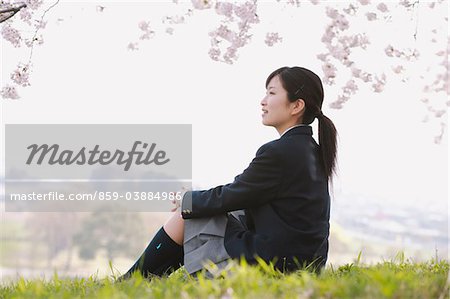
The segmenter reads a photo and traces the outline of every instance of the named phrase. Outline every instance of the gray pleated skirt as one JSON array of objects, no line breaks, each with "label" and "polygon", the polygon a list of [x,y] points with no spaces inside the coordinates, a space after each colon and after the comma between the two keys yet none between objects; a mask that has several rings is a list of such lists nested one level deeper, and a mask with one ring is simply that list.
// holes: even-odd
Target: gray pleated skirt
[{"label": "gray pleated skirt", "polygon": [[[223,269],[231,259],[224,246],[224,239],[228,218],[228,214],[223,214],[211,217],[190,219],[185,219],[184,224],[184,242],[183,246],[184,250],[184,267],[189,274],[192,274],[205,268],[205,265],[211,262],[217,265],[219,269]],[[242,221],[240,215],[245,215],[243,210],[235,211],[229,213],[237,219],[237,220]]]}]

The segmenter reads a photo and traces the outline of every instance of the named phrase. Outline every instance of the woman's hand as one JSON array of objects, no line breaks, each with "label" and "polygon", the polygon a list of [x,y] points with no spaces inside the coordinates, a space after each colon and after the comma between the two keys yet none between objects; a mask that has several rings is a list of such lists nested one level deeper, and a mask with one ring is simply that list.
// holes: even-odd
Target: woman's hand
[{"label": "woman's hand", "polygon": [[[174,206],[171,210],[171,212],[175,212],[179,207],[181,207],[182,200],[184,195],[188,190],[187,188],[183,186],[181,189],[183,191],[173,192],[168,193],[174,196],[174,198],[172,201],[172,202],[174,205]],[[177,198],[177,193],[181,193],[181,196],[178,196]],[[178,198],[180,199],[177,199]]]}]

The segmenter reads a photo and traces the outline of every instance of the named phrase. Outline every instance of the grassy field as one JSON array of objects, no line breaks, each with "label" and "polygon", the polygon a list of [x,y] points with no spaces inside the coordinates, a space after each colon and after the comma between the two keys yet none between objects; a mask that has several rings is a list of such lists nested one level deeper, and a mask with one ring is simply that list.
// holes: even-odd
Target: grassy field
[{"label": "grassy field", "polygon": [[335,268],[329,266],[319,275],[303,270],[286,275],[276,271],[269,265],[262,263],[256,266],[249,266],[244,262],[232,264],[227,269],[220,271],[210,267],[210,271],[214,276],[213,280],[206,277],[203,273],[197,277],[188,276],[183,267],[165,278],[144,279],[138,274],[128,281],[114,282],[117,275],[111,266],[111,277],[101,278],[94,277],[70,279],[58,277],[57,273],[49,280],[30,280],[20,279],[13,283],[1,285],[0,298],[221,298],[225,299],[236,298],[372,298],[449,298],[449,262],[445,260],[438,261],[434,259],[416,264],[399,253],[394,259],[373,265],[360,264],[360,256],[352,263]]}]

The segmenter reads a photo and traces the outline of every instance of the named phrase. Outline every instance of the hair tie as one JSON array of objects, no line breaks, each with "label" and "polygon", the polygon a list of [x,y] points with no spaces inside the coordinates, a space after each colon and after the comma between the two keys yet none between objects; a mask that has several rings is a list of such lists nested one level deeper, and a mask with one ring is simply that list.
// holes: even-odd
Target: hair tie
[{"label": "hair tie", "polygon": [[317,118],[320,118],[324,116],[323,112],[321,111],[323,110],[319,110],[319,111],[316,115]]}]

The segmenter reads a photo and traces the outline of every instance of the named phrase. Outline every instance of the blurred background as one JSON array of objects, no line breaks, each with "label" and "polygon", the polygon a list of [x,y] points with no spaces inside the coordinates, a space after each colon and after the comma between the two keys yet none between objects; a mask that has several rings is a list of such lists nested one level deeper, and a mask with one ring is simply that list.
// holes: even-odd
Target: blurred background
[{"label": "blurred background", "polygon": [[[362,262],[373,263],[394,257],[400,250],[415,261],[449,258],[448,189],[448,6],[446,1],[384,3],[377,1],[333,2],[333,12],[319,1],[264,1],[258,4],[258,22],[247,21],[250,27],[239,32],[249,37],[244,48],[222,39],[217,43],[219,25],[236,26],[243,13],[235,9],[233,22],[213,1],[164,2],[152,1],[122,2],[43,1],[33,12],[32,20],[42,18],[47,23],[38,32],[18,15],[2,24],[1,73],[2,173],[0,269],[3,281],[19,277],[51,276],[56,271],[61,276],[109,275],[113,269],[124,273],[142,252],[153,235],[170,215],[166,213],[86,213],[74,212],[58,213],[4,212],[4,124],[192,124],[192,176],[194,189],[206,189],[230,182],[247,167],[260,145],[279,137],[275,129],[261,125],[260,102],[265,93],[265,80],[272,71],[282,66],[305,66],[323,78],[325,91],[324,114],[333,120],[338,131],[338,172],[332,187],[331,233],[328,267],[352,262],[361,253]],[[362,72],[373,74],[371,81],[355,80],[357,88],[347,82],[352,81],[352,71],[332,46],[340,43],[354,50],[350,57]],[[26,64],[27,83],[16,86],[17,97],[6,95],[5,86],[13,86],[13,73]],[[30,61],[31,47],[19,46],[8,40],[9,28],[16,28],[22,36],[22,42],[37,36]],[[340,34],[342,40],[327,42],[327,36]],[[311,124],[317,141],[317,121]],[[254,2],[235,2],[250,7]],[[356,37],[358,47],[348,43]]]}]

